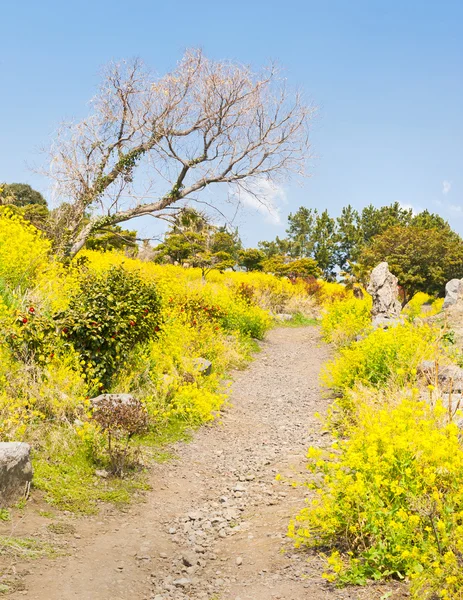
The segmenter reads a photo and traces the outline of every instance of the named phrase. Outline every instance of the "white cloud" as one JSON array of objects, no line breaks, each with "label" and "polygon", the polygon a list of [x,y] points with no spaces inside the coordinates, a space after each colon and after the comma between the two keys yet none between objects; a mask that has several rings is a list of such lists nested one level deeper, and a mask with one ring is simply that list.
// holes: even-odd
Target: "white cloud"
[{"label": "white cloud", "polygon": [[450,191],[452,186],[451,182],[444,180],[442,183],[442,193],[443,195],[447,195]]},{"label": "white cloud", "polygon": [[284,188],[266,179],[262,178],[247,184],[247,189],[240,189],[234,193],[235,197],[244,205],[255,210],[264,216],[266,221],[274,225],[280,225],[281,219],[279,205],[286,202],[286,194]]},{"label": "white cloud", "polygon": [[463,209],[461,205],[456,205],[450,204],[448,207],[450,211],[455,212],[453,213],[461,214],[463,213]]},{"label": "white cloud", "polygon": [[423,209],[414,207],[412,204],[406,204],[399,202],[401,208],[405,210],[412,210],[413,215],[415,215],[419,213]]}]

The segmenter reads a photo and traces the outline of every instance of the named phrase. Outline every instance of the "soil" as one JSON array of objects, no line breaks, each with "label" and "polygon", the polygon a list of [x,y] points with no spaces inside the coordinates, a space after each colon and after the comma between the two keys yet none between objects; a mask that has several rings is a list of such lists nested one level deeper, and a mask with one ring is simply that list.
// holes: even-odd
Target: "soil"
[{"label": "soil", "polygon": [[261,346],[262,351],[245,371],[235,372],[230,401],[219,422],[198,431],[190,443],[176,445],[177,460],[153,466],[151,477],[152,489],[142,503],[132,505],[126,512],[108,508],[95,517],[77,518],[63,513],[57,520],[38,515],[39,503],[32,497],[23,518],[8,525],[14,536],[34,535],[64,549],[66,555],[25,561],[9,560],[0,569],[7,570],[12,591],[7,598],[39,600],[293,600],[401,599],[408,595],[404,588],[395,584],[338,590],[322,579],[323,563],[316,555],[294,550],[286,534],[289,520],[304,506],[307,488],[293,485],[305,478],[305,456],[308,446],[325,446],[331,443],[316,413],[325,413],[329,402],[321,393],[318,382],[320,369],[328,357],[329,348],[321,343],[317,327],[273,329]]}]

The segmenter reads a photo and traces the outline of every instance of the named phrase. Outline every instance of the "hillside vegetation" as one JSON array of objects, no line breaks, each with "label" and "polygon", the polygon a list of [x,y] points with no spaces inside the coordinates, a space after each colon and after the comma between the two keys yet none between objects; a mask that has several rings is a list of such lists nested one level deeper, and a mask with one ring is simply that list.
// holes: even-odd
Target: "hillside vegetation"
[{"label": "hillside vegetation", "polygon": [[[272,314],[286,311],[295,314],[300,323],[314,315],[315,300],[308,296],[306,281],[282,279],[267,274],[211,271],[204,282],[202,270],[144,262],[117,252],[84,251],[67,266],[54,258],[49,241],[34,227],[8,208],[2,209],[0,220],[0,324],[3,342],[0,347],[0,440],[27,441],[33,445],[34,487],[44,491],[48,500],[64,509],[94,511],[97,500],[127,501],[132,489],[145,486],[139,470],[152,454],[162,458],[161,444],[217,416],[227,396],[224,381],[229,370],[244,365],[273,321]],[[94,416],[89,400],[101,392],[132,392],[143,404],[142,414]],[[123,478],[97,477],[94,472],[123,473]],[[201,374],[205,359],[212,362],[212,374]],[[317,285],[319,295],[324,285]]]},{"label": "hillside vegetation", "polygon": [[[339,585],[364,584],[371,580],[391,579],[411,580],[412,594],[415,599],[460,598],[463,587],[461,560],[463,548],[463,449],[460,432],[461,423],[460,394],[453,390],[453,382],[437,387],[437,371],[451,362],[461,363],[461,350],[455,347],[451,331],[423,320],[441,309],[442,302],[420,293],[404,312],[405,322],[387,330],[371,328],[369,316],[370,300],[341,300],[329,306],[322,319],[322,328],[326,339],[335,343],[337,352],[321,374],[325,385],[337,393],[338,398],[332,406],[328,421],[334,440],[329,449],[309,448],[308,467],[313,476],[307,484],[311,491],[307,505],[291,523],[290,532],[297,545],[329,549],[325,577]],[[420,364],[427,359],[434,368],[425,378],[420,370]],[[420,309],[427,302],[427,312]]]}]

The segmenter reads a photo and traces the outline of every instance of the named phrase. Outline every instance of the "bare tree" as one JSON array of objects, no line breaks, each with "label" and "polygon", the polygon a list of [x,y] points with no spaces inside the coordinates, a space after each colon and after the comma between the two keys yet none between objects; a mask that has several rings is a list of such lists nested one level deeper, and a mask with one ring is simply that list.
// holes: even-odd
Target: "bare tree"
[{"label": "bare tree", "polygon": [[78,253],[91,233],[145,214],[168,220],[182,204],[211,184],[223,183],[251,190],[262,177],[272,181],[296,173],[304,174],[309,151],[308,130],[313,110],[304,104],[299,94],[288,91],[273,65],[256,76],[248,67],[226,62],[213,62],[197,50],[187,52],[174,71],[157,79],[138,60],[109,65],[105,71],[101,88],[91,103],[91,114],[78,123],[63,123],[50,150],[50,166],[47,172],[54,180],[56,197],[63,203],[66,225],[62,252],[71,257]]}]

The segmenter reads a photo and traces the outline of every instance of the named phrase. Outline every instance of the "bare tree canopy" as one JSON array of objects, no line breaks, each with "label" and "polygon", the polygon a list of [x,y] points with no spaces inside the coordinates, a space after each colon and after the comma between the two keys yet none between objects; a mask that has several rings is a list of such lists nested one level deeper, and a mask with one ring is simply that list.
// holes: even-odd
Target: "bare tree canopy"
[{"label": "bare tree canopy", "polygon": [[[314,109],[305,105],[297,92],[289,92],[273,65],[256,75],[247,67],[228,62],[213,62],[197,50],[187,52],[174,71],[157,79],[138,60],[108,65],[100,89],[92,101],[90,115],[78,123],[63,123],[50,150],[50,167],[47,173],[54,179],[56,196],[62,202],[65,218],[57,216],[58,222],[66,224],[65,244],[62,251],[71,258],[81,249],[91,232],[144,215],[168,219],[183,200],[187,201],[210,184],[223,183],[247,189],[262,178],[273,181],[293,173],[304,174],[309,152],[308,129]],[[91,214],[90,222],[82,226],[84,216]]]}]

